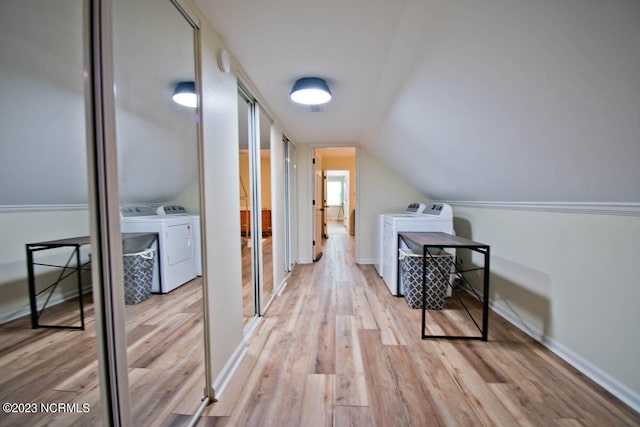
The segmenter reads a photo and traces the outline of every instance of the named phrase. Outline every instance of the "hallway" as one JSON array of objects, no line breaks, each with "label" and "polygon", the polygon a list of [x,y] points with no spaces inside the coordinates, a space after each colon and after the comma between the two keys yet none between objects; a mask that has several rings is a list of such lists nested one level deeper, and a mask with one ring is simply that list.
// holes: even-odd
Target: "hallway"
[{"label": "hallway", "polygon": [[[391,426],[484,425],[639,425],[640,417],[598,386],[498,316],[491,314],[489,341],[424,341],[420,339],[420,310],[410,310],[403,299],[392,297],[371,265],[358,266],[354,263],[353,238],[345,234],[335,234],[326,241],[323,256],[318,263],[296,266],[282,294],[275,300],[248,344],[246,355],[220,400],[206,408],[200,426]],[[429,313],[430,321],[450,333],[458,327],[460,313],[452,298],[443,311]]]}]

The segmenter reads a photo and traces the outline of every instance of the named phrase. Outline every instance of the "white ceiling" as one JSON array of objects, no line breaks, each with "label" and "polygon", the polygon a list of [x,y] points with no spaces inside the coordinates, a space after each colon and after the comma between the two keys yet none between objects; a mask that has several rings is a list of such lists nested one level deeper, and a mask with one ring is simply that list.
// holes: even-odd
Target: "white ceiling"
[{"label": "white ceiling", "polygon": [[[301,142],[310,142],[310,136],[318,141],[335,143],[359,140],[367,122],[368,110],[362,107],[376,100],[371,88],[377,86],[405,2],[358,0],[348,2],[337,0],[316,2],[285,0],[276,2],[252,1],[204,1],[198,2],[244,69],[258,88],[276,115],[285,123],[288,137]],[[321,112],[312,114],[309,107],[299,106],[289,101],[289,93],[296,79],[307,76],[325,77],[335,97],[331,103],[323,107]],[[327,123],[340,125],[327,127]]]},{"label": "white ceiling", "polygon": [[[600,202],[640,202],[640,49],[640,2],[628,0],[601,2],[558,0],[551,2],[494,0],[453,2],[446,0],[332,0],[318,1],[282,0],[267,2],[260,0],[196,0],[293,141],[307,143],[361,144],[426,195],[437,199],[460,200]],[[325,77],[335,96],[319,113],[293,103],[287,98],[295,80],[304,76]]]}]

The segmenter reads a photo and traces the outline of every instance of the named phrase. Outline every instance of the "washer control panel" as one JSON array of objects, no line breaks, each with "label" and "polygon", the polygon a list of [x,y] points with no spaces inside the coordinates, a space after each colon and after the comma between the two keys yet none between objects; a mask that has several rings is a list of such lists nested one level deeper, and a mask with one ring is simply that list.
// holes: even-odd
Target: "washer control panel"
[{"label": "washer control panel", "polygon": [[179,205],[164,205],[157,208],[157,214],[162,216],[167,215],[187,215],[188,213],[186,209],[183,206]]},{"label": "washer control panel", "polygon": [[427,208],[424,213],[426,215],[430,215],[439,217],[447,219],[453,217],[451,206],[445,203],[431,203]]},{"label": "washer control panel", "polygon": [[410,204],[409,204],[405,211],[405,212],[418,214],[423,213],[426,208],[426,205],[422,203],[412,203]]},{"label": "washer control panel", "polygon": [[152,207],[148,206],[133,206],[129,207],[121,207],[120,212],[121,218],[135,217],[150,216],[156,216],[156,212]]},{"label": "washer control panel", "polygon": [[444,214],[445,218],[450,215],[450,206],[444,203],[432,203],[428,205],[428,206],[422,203],[412,203],[408,205],[405,211],[406,213],[417,214],[431,215],[436,216],[441,216]]}]

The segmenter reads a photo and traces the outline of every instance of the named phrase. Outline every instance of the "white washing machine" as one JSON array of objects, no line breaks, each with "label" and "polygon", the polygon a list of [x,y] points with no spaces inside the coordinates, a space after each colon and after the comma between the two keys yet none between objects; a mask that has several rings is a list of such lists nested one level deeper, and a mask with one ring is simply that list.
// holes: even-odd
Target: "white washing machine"
[{"label": "white washing machine", "polygon": [[384,263],[385,223],[385,217],[388,216],[402,216],[400,217],[412,216],[416,214],[421,213],[426,209],[426,205],[422,203],[410,203],[403,213],[387,214],[376,214],[376,223],[374,240],[376,245],[376,256],[374,266],[381,278],[384,276]]},{"label": "white washing machine", "polygon": [[152,285],[152,293],[167,293],[196,277],[193,219],[187,215],[163,216],[157,215],[156,210],[149,206],[134,206],[120,208],[121,232],[152,232],[158,234],[157,247],[157,252]]},{"label": "white washing machine", "polygon": [[405,293],[398,279],[398,234],[404,232],[443,232],[449,234],[454,234],[452,209],[449,205],[442,203],[434,203],[427,205],[419,203],[414,203],[409,205],[406,211],[402,213],[384,215],[382,241],[382,276],[384,281],[392,294],[396,296],[401,296]]},{"label": "white washing machine", "polygon": [[182,205],[162,205],[155,210],[158,216],[186,216],[192,219],[195,256],[194,260],[195,264],[196,276],[202,276],[201,240],[200,219],[199,215],[189,213]]}]

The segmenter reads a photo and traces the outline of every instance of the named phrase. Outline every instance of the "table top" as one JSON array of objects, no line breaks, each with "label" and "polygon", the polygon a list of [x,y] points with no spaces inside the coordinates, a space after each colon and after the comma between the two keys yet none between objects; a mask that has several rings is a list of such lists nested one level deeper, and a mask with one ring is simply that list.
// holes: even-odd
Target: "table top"
[{"label": "table top", "polygon": [[[77,237],[67,238],[27,244],[27,246],[59,247],[66,246],[82,246],[87,245],[91,243],[91,236],[79,236]],[[140,237],[148,235],[154,235],[157,233],[140,232],[142,233],[121,233],[122,240],[126,240],[132,238]]]},{"label": "table top", "polygon": [[422,246],[461,248],[489,248],[489,245],[473,241],[462,237],[440,232],[401,232],[399,236],[417,245]]}]

